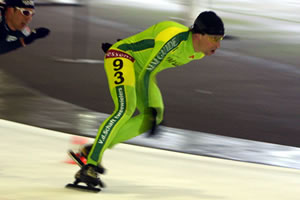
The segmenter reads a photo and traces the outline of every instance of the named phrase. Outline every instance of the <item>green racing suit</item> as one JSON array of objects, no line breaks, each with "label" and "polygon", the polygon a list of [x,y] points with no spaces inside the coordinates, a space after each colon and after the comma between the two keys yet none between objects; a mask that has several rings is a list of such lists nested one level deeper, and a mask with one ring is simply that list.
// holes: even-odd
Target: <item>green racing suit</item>
[{"label": "green racing suit", "polygon": [[[156,81],[156,74],[161,71],[168,68],[182,65],[196,59],[200,59],[204,57],[203,52],[195,52],[193,47],[192,34],[188,27],[172,21],[164,21],[150,27],[144,31],[115,43],[108,51],[105,56],[104,65],[108,80],[110,92],[115,105],[115,110],[101,125],[86,163],[96,165],[100,163],[105,150],[112,147],[116,144],[127,140],[146,132],[151,129],[151,121],[153,116],[150,108],[154,108],[157,114],[155,123],[159,124],[163,119],[164,106],[162,97]],[[137,107],[138,114],[133,116]]]}]

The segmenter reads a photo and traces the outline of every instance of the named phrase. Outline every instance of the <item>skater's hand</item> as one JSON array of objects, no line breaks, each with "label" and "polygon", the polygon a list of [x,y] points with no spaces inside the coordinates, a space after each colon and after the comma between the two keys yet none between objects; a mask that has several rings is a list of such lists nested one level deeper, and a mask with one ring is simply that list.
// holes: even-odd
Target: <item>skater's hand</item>
[{"label": "skater's hand", "polygon": [[24,38],[24,41],[26,45],[27,45],[33,42],[34,40],[46,37],[50,32],[50,30],[46,28],[40,27],[42,28],[39,28],[32,30],[31,34],[27,37]]},{"label": "skater's hand", "polygon": [[156,124],[157,120],[156,122],[157,114],[157,110],[154,108],[150,108],[151,110],[152,116],[150,124],[151,122],[151,128],[147,135],[147,137],[155,137],[158,133],[159,132],[158,129],[158,125]]},{"label": "skater's hand", "polygon": [[[111,43],[102,43],[102,46],[101,47],[104,53],[108,53],[107,52],[112,45]],[[121,41],[123,39],[117,39],[117,41]]]},{"label": "skater's hand", "polygon": [[107,43],[102,43],[102,49],[106,54],[107,52],[112,45],[113,44]]}]

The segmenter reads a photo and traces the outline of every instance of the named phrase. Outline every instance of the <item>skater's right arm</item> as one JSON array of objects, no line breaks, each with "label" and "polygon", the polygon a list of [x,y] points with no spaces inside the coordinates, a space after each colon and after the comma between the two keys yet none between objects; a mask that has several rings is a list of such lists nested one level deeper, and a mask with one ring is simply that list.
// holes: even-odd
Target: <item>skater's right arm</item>
[{"label": "skater's right arm", "polygon": [[[26,36],[18,38],[14,41],[10,41],[9,35],[5,34],[9,37],[3,38],[1,36],[0,45],[0,54],[8,53],[9,52],[19,48],[23,46],[24,47],[29,44],[31,44],[34,40],[39,39],[45,37],[50,33],[49,29],[45,28],[39,28],[32,31],[31,31],[30,35],[26,37]],[[6,30],[0,30],[0,33],[4,32]]]}]

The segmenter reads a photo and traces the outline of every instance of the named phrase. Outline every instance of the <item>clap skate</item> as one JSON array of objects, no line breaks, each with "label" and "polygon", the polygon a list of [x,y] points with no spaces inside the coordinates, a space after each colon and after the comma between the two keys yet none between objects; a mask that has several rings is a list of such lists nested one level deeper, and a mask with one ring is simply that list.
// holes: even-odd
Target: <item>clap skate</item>
[{"label": "clap skate", "polygon": [[[105,187],[104,183],[102,182],[98,176],[98,173],[102,174],[106,171],[105,170],[101,165],[97,166],[86,164],[87,157],[91,149],[92,145],[85,145],[81,150],[79,153],[76,153],[71,150],[68,151],[69,156],[76,162],[81,169],[76,173],[75,177],[75,181],[71,184],[67,184],[66,186],[67,188],[71,188],[84,190],[96,192],[102,191],[99,189]],[[86,185],[79,185],[79,183],[83,183]],[[99,186],[100,188],[96,187]]]},{"label": "clap skate", "polygon": [[[79,189],[89,191],[96,192],[100,192],[101,190],[100,188],[106,187],[105,186],[98,176],[98,167],[90,164],[86,164],[88,165],[83,165],[83,166],[75,175],[75,181],[71,184],[67,184],[66,187],[69,188]],[[83,183],[86,185],[79,185],[79,183]]]}]

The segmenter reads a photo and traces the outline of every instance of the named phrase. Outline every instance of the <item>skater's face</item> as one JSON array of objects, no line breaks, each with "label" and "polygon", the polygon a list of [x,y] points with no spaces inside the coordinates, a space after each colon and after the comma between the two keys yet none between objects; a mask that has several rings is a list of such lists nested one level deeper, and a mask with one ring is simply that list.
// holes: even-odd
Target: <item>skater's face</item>
[{"label": "skater's face", "polygon": [[7,9],[7,13],[6,15],[7,23],[12,30],[17,30],[21,31],[22,30],[30,23],[35,12],[34,13],[34,9],[28,8],[23,8],[13,7],[15,8],[10,7],[8,8]]},{"label": "skater's face", "polygon": [[214,54],[217,49],[220,48],[220,44],[222,39],[223,39],[223,35],[214,35],[202,34],[194,33],[193,36],[193,44],[195,52],[201,52],[208,56]]}]

